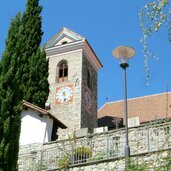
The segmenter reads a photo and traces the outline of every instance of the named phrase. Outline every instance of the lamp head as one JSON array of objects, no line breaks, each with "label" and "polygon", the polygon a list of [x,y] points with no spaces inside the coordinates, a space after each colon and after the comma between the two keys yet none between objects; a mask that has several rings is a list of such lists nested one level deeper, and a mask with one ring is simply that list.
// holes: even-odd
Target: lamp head
[{"label": "lamp head", "polygon": [[123,68],[127,68],[129,66],[128,61],[128,60],[134,56],[135,55],[135,51],[132,47],[128,46],[118,46],[120,47],[116,47],[112,52],[112,55],[117,59],[120,61],[120,66]]}]

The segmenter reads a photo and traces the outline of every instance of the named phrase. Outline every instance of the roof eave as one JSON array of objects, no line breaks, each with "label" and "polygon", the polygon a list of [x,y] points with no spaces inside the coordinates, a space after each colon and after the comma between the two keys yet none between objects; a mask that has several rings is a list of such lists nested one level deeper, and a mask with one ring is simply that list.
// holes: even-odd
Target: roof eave
[{"label": "roof eave", "polygon": [[21,105],[23,108],[26,107],[39,112],[40,113],[44,115],[49,115],[47,116],[51,117],[58,123],[59,127],[63,128],[61,129],[65,129],[68,127],[65,125],[54,116],[49,112],[46,110],[39,107],[24,100],[23,100],[21,104]]}]

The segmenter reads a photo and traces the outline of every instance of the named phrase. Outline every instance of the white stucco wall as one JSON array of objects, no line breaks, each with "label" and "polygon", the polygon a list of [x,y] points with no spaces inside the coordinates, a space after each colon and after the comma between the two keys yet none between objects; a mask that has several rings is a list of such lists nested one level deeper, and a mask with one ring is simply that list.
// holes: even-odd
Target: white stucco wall
[{"label": "white stucco wall", "polygon": [[20,145],[24,145],[34,143],[42,143],[49,142],[51,139],[52,128],[53,124],[53,120],[47,116],[39,116],[39,113],[31,109],[26,110],[22,111],[21,116],[21,124],[20,141]]}]

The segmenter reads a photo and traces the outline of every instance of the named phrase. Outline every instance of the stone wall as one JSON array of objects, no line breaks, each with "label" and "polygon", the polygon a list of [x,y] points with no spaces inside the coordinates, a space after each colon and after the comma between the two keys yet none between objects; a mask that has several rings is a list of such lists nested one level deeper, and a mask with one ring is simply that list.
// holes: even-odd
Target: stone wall
[{"label": "stone wall", "polygon": [[[158,152],[146,153],[142,153],[141,155],[137,156],[132,156],[130,160],[132,160],[129,162],[133,165],[135,165],[135,169],[130,171],[136,171],[141,168],[144,167],[144,171],[156,171],[157,169],[160,171],[169,171],[168,168],[171,169],[171,164],[170,167],[166,166],[164,168],[164,165],[167,165],[167,161],[166,160],[162,160],[162,158],[168,157],[168,154],[171,154],[171,150],[169,151],[161,151],[159,156]],[[83,165],[72,166],[67,170],[72,171],[125,171],[125,160],[122,156],[121,158],[118,158],[101,161],[96,162]],[[162,167],[163,165],[163,169]]]},{"label": "stone wall", "polygon": [[[96,126],[97,128],[97,72],[94,68],[90,62],[87,58],[85,54],[83,52],[83,57],[82,64],[83,68],[82,69],[82,98],[81,115],[81,128],[83,128],[87,127],[89,131],[89,132],[93,132],[93,130]],[[91,96],[91,109],[88,109],[85,104],[85,93],[86,91],[90,91],[89,92]],[[90,84],[88,88],[87,82],[88,78],[87,77],[87,72],[89,72],[90,80]]]},{"label": "stone wall", "polygon": [[[118,129],[112,131],[94,134],[90,134],[86,136],[75,139],[69,139],[62,141],[63,140],[44,144],[36,144],[25,146],[20,146],[19,161],[19,171],[28,171],[31,166],[33,171],[35,168],[39,167],[43,170],[57,170],[59,167],[59,161],[65,157],[63,156],[67,156],[70,161],[70,170],[77,171],[77,170],[81,171],[98,171],[109,170],[115,170],[122,171],[124,168],[124,157],[125,137],[125,133],[124,129]],[[130,146],[132,159],[137,163],[145,162],[149,164],[152,168],[156,167],[160,165],[162,160],[165,156],[170,155],[171,147],[171,122],[165,123],[152,125],[148,124],[133,128],[129,128],[129,144]],[[83,147],[87,149],[86,158],[82,151],[81,159],[76,158],[80,152],[78,151],[78,147]]]},{"label": "stone wall", "polygon": [[[81,81],[82,77],[81,73],[82,63],[82,51],[80,50],[78,51],[74,51],[55,55],[51,56],[48,56],[49,60],[49,78],[48,78],[50,86],[50,91],[49,95],[48,100],[51,104],[51,108],[50,112],[54,115],[63,123],[68,127],[70,131],[76,128],[80,129],[81,107]],[[59,87],[66,86],[69,85],[73,87],[73,98],[71,102],[69,102],[58,104],[55,103],[56,95],[56,89]],[[67,61],[68,67],[68,81],[60,83],[58,83],[56,79],[57,75],[57,65],[63,60]]]}]

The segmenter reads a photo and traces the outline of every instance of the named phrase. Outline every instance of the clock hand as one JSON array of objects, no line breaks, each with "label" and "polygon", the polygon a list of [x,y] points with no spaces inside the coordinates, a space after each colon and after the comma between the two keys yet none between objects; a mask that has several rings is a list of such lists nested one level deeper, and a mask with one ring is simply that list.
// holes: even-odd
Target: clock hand
[{"label": "clock hand", "polygon": [[63,95],[64,96],[66,96],[66,92],[64,90]]}]

